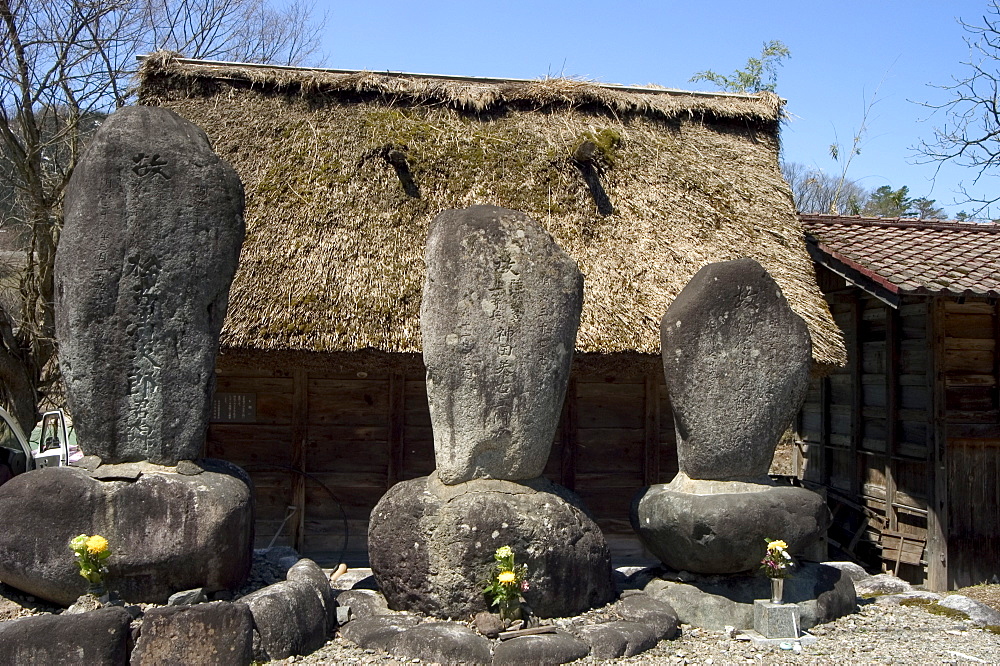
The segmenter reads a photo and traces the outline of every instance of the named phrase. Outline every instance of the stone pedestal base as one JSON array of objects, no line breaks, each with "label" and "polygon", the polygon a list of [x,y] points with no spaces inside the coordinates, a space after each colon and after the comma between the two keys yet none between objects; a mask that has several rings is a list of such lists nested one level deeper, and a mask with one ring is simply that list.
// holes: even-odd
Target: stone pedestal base
[{"label": "stone pedestal base", "polygon": [[[711,630],[722,630],[728,625],[745,631],[754,626],[755,603],[770,596],[770,580],[758,574],[747,574],[702,576],[672,572],[659,568],[633,574],[634,585],[651,596],[671,605],[677,613],[680,622]],[[846,574],[833,567],[812,563],[804,563],[791,578],[785,579],[784,600],[800,610],[800,631],[857,611],[857,600],[854,585]]]},{"label": "stone pedestal base", "polygon": [[795,603],[781,604],[776,604],[766,600],[754,600],[754,629],[763,636],[770,639],[783,638],[797,639],[801,631],[800,608]]},{"label": "stone pedestal base", "polygon": [[630,515],[632,526],[648,549],[671,569],[707,574],[732,574],[756,569],[765,553],[768,538],[785,540],[791,552],[798,553],[818,539],[829,524],[829,511],[821,495],[804,488],[751,482],[693,480],[680,473],[668,484],[659,484],[642,489],[633,500]]},{"label": "stone pedestal base", "polygon": [[108,539],[112,555],[107,562],[106,587],[128,602],[164,603],[175,592],[202,587],[209,591],[239,588],[251,567],[254,519],[254,500],[249,478],[239,467],[222,461],[201,460],[198,465],[171,468],[145,463],[100,466],[93,471],[75,467],[50,467],[21,475],[0,487],[0,516],[5,516],[0,535],[0,579],[19,590],[67,607],[87,590],[87,582],[79,573],[67,543],[78,534],[98,534]]},{"label": "stone pedestal base", "polygon": [[609,548],[598,526],[585,514],[578,496],[542,478],[521,482],[482,479],[446,486],[433,475],[395,484],[372,510],[369,532],[369,553],[372,571],[389,605],[394,610],[417,611],[441,617],[465,619],[487,608],[483,588],[495,565],[493,555],[499,546],[511,546],[518,564],[527,564],[529,589],[522,594],[532,613],[540,617],[570,616],[608,602],[613,596]]}]

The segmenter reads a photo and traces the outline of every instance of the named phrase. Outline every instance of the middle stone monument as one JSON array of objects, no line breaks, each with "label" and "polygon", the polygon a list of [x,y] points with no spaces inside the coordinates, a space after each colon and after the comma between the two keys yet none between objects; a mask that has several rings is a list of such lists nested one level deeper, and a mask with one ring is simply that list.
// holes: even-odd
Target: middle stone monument
[{"label": "middle stone monument", "polygon": [[661,345],[667,392],[671,400],[677,434],[679,472],[669,484],[657,484],[641,490],[633,502],[629,519],[645,546],[671,569],[706,574],[732,574],[757,568],[766,548],[766,538],[785,540],[792,552],[800,552],[818,539],[828,524],[829,513],[822,497],[806,488],[777,485],[766,476],[779,439],[805,399],[810,377],[811,345],[806,323],[790,308],[778,285],[758,262],[747,258],[705,265],[675,298],[661,321]]},{"label": "middle stone monument", "polygon": [[493,552],[508,545],[528,568],[529,589],[523,595],[532,612],[543,617],[571,615],[609,601],[613,595],[609,549],[603,536],[575,494],[542,478],[564,400],[582,305],[583,279],[577,267],[538,223],[518,212],[490,205],[442,212],[432,223],[426,247],[427,278],[420,311],[429,404],[434,436],[436,471],[430,476],[399,483],[389,490],[372,512],[369,535],[369,553],[373,572],[390,606],[454,619],[487,609],[483,586],[493,565]]}]

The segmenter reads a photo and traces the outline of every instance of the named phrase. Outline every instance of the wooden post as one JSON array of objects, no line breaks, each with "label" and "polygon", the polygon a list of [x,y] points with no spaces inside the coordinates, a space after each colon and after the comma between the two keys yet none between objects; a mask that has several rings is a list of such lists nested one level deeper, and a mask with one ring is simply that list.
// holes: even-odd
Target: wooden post
[{"label": "wooden post", "polygon": [[860,446],[864,431],[863,420],[863,386],[862,379],[864,362],[863,355],[863,345],[861,341],[861,331],[863,323],[863,304],[859,295],[860,290],[855,289],[852,294],[851,309],[853,335],[850,342],[852,348],[849,354],[849,362],[853,358],[851,369],[851,405],[852,411],[849,450],[850,462],[853,473],[850,480],[850,494],[852,498],[860,498],[861,490],[862,458],[859,454]]},{"label": "wooden post", "polygon": [[404,454],[404,420],[405,398],[405,378],[401,373],[394,372],[389,375],[389,386],[388,417],[389,421],[388,436],[388,463],[386,487],[390,488],[400,480],[403,472]]},{"label": "wooden post", "polygon": [[644,467],[644,481],[646,485],[652,485],[660,482],[660,444],[659,439],[660,423],[659,374],[655,372],[645,374],[644,409],[645,444]]},{"label": "wooden post", "polygon": [[928,297],[927,326],[928,425],[927,423],[929,484],[927,551],[928,566],[926,587],[934,591],[947,591],[950,585],[948,570],[948,472],[945,409],[944,358],[945,334],[943,304],[940,297]]},{"label": "wooden post", "polygon": [[831,411],[832,407],[831,394],[831,381],[829,377],[822,377],[819,382],[820,394],[820,421],[819,425],[820,431],[819,444],[817,453],[810,455],[810,463],[812,479],[828,487],[831,485],[830,465],[829,461],[831,457],[829,449],[831,445]]},{"label": "wooden post", "polygon": [[885,354],[885,380],[886,402],[885,414],[886,460],[885,468],[886,488],[886,507],[890,530],[898,532],[898,517],[895,506],[897,485],[894,473],[895,464],[894,459],[897,449],[898,392],[899,356],[899,313],[897,309],[886,305]]},{"label": "wooden post", "polygon": [[560,484],[570,490],[575,490],[575,481],[577,442],[577,409],[576,378],[571,375],[567,387],[562,416],[561,445],[561,455]]},{"label": "wooden post", "polygon": [[994,342],[993,365],[992,371],[994,382],[994,398],[992,402],[993,408],[997,410],[997,423],[1000,424],[1000,300],[994,304],[993,313],[994,334],[993,337]]},{"label": "wooden post", "polygon": [[303,552],[303,543],[305,535],[305,499],[306,443],[308,435],[308,373],[305,369],[295,368],[292,375],[293,381],[292,450],[292,466],[298,473],[292,474],[292,504],[295,508],[295,513],[291,523],[291,539],[293,547],[299,552]]}]

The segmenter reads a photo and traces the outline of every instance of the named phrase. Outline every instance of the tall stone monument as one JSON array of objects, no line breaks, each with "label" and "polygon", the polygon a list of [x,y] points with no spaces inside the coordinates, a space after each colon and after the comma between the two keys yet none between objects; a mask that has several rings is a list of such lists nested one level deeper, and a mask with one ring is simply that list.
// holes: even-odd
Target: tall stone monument
[{"label": "tall stone monument", "polygon": [[65,219],[55,266],[56,322],[60,363],[81,448],[108,463],[143,461],[169,465],[200,456],[211,407],[215,360],[229,292],[244,234],[242,185],[233,169],[213,152],[205,133],[169,110],[147,107],[123,108],[107,120],[91,142],[68,187],[65,200]]},{"label": "tall stone monument", "polygon": [[432,223],[426,247],[427,276],[421,309],[421,323],[437,469],[431,476],[400,483],[391,488],[371,513],[369,549],[372,570],[391,608],[416,610],[444,617],[463,617],[486,608],[482,587],[493,565],[493,553],[499,546],[511,545],[519,561],[527,563],[531,588],[523,595],[534,612],[543,617],[569,615],[609,601],[613,593],[608,545],[576,495],[542,478],[564,399],[582,304],[583,279],[577,267],[538,223],[518,212],[491,206],[441,212]]},{"label": "tall stone monument", "polygon": [[547,462],[565,395],[582,305],[583,279],[574,261],[557,246],[545,230],[524,215],[492,207],[481,206],[461,211],[445,211],[436,218],[426,246],[427,277],[421,308],[421,327],[438,479],[449,485],[477,478],[520,480],[540,477]]},{"label": "tall stone monument", "polygon": [[0,536],[0,580],[50,601],[68,605],[85,590],[86,582],[75,570],[68,540],[81,533],[105,535],[112,551],[107,584],[127,601],[163,602],[172,592],[199,587],[215,590],[238,587],[249,572],[253,537],[253,496],[248,476],[236,466],[220,461],[199,460],[208,425],[219,336],[244,234],[242,185],[232,168],[214,153],[204,132],[167,109],[135,107],[120,109],[102,124],[73,174],[65,196],[65,220],[56,259],[56,332],[67,397],[87,466],[50,468],[22,475],[0,487],[0,515],[6,516]]},{"label": "tall stone monument", "polygon": [[755,568],[765,553],[766,538],[785,540],[793,552],[806,548],[823,533],[830,516],[821,496],[804,488],[776,485],[766,476],[779,439],[804,401],[809,381],[812,348],[806,324],[789,306],[778,285],[754,259],[739,259],[708,265],[699,271],[671,304],[661,322],[661,346],[667,390],[673,409],[677,434],[679,472],[670,483],[651,486],[640,491],[633,502],[630,516],[634,529],[651,552],[673,569],[710,574],[728,574]]}]

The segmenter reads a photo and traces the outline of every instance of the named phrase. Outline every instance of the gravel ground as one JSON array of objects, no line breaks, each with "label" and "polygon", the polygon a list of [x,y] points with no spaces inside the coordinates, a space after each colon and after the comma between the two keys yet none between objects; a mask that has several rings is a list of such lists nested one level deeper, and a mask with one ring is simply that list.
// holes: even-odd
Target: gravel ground
[{"label": "gravel ground", "polygon": [[[812,629],[818,642],[801,648],[800,653],[775,647],[755,647],[749,642],[733,639],[723,632],[703,630],[684,625],[680,639],[660,642],[654,649],[637,656],[611,661],[586,659],[573,663],[693,664],[939,664],[1000,663],[1000,635],[973,627],[959,620],[931,613],[919,606],[897,606],[880,604],[868,599],[857,613]],[[399,659],[375,650],[364,650],[336,636],[319,650],[308,656],[294,658],[294,663],[311,664],[416,664],[419,660]],[[292,663],[293,659],[288,659],[278,663]]]},{"label": "gravel ground", "polygon": [[[874,599],[863,601],[858,613],[816,627],[811,631],[818,639],[816,643],[802,647],[799,653],[774,647],[756,647],[749,642],[735,639],[722,632],[705,630],[683,625],[681,638],[671,641],[662,641],[653,649],[638,656],[609,661],[588,658],[574,663],[693,664],[966,664],[982,663],[1000,664],[1000,634],[974,627],[961,619],[931,613],[923,606],[890,605],[884,597],[881,603]],[[420,660],[400,659],[378,651],[364,649],[335,636],[324,647],[310,655],[271,663],[335,664],[420,664]],[[0,620],[29,615],[59,611],[52,607],[0,584]],[[282,567],[257,555],[251,581],[243,593],[282,578]],[[1000,585],[979,585],[957,591],[1000,610]],[[598,609],[589,613],[600,617],[602,610]]]}]

